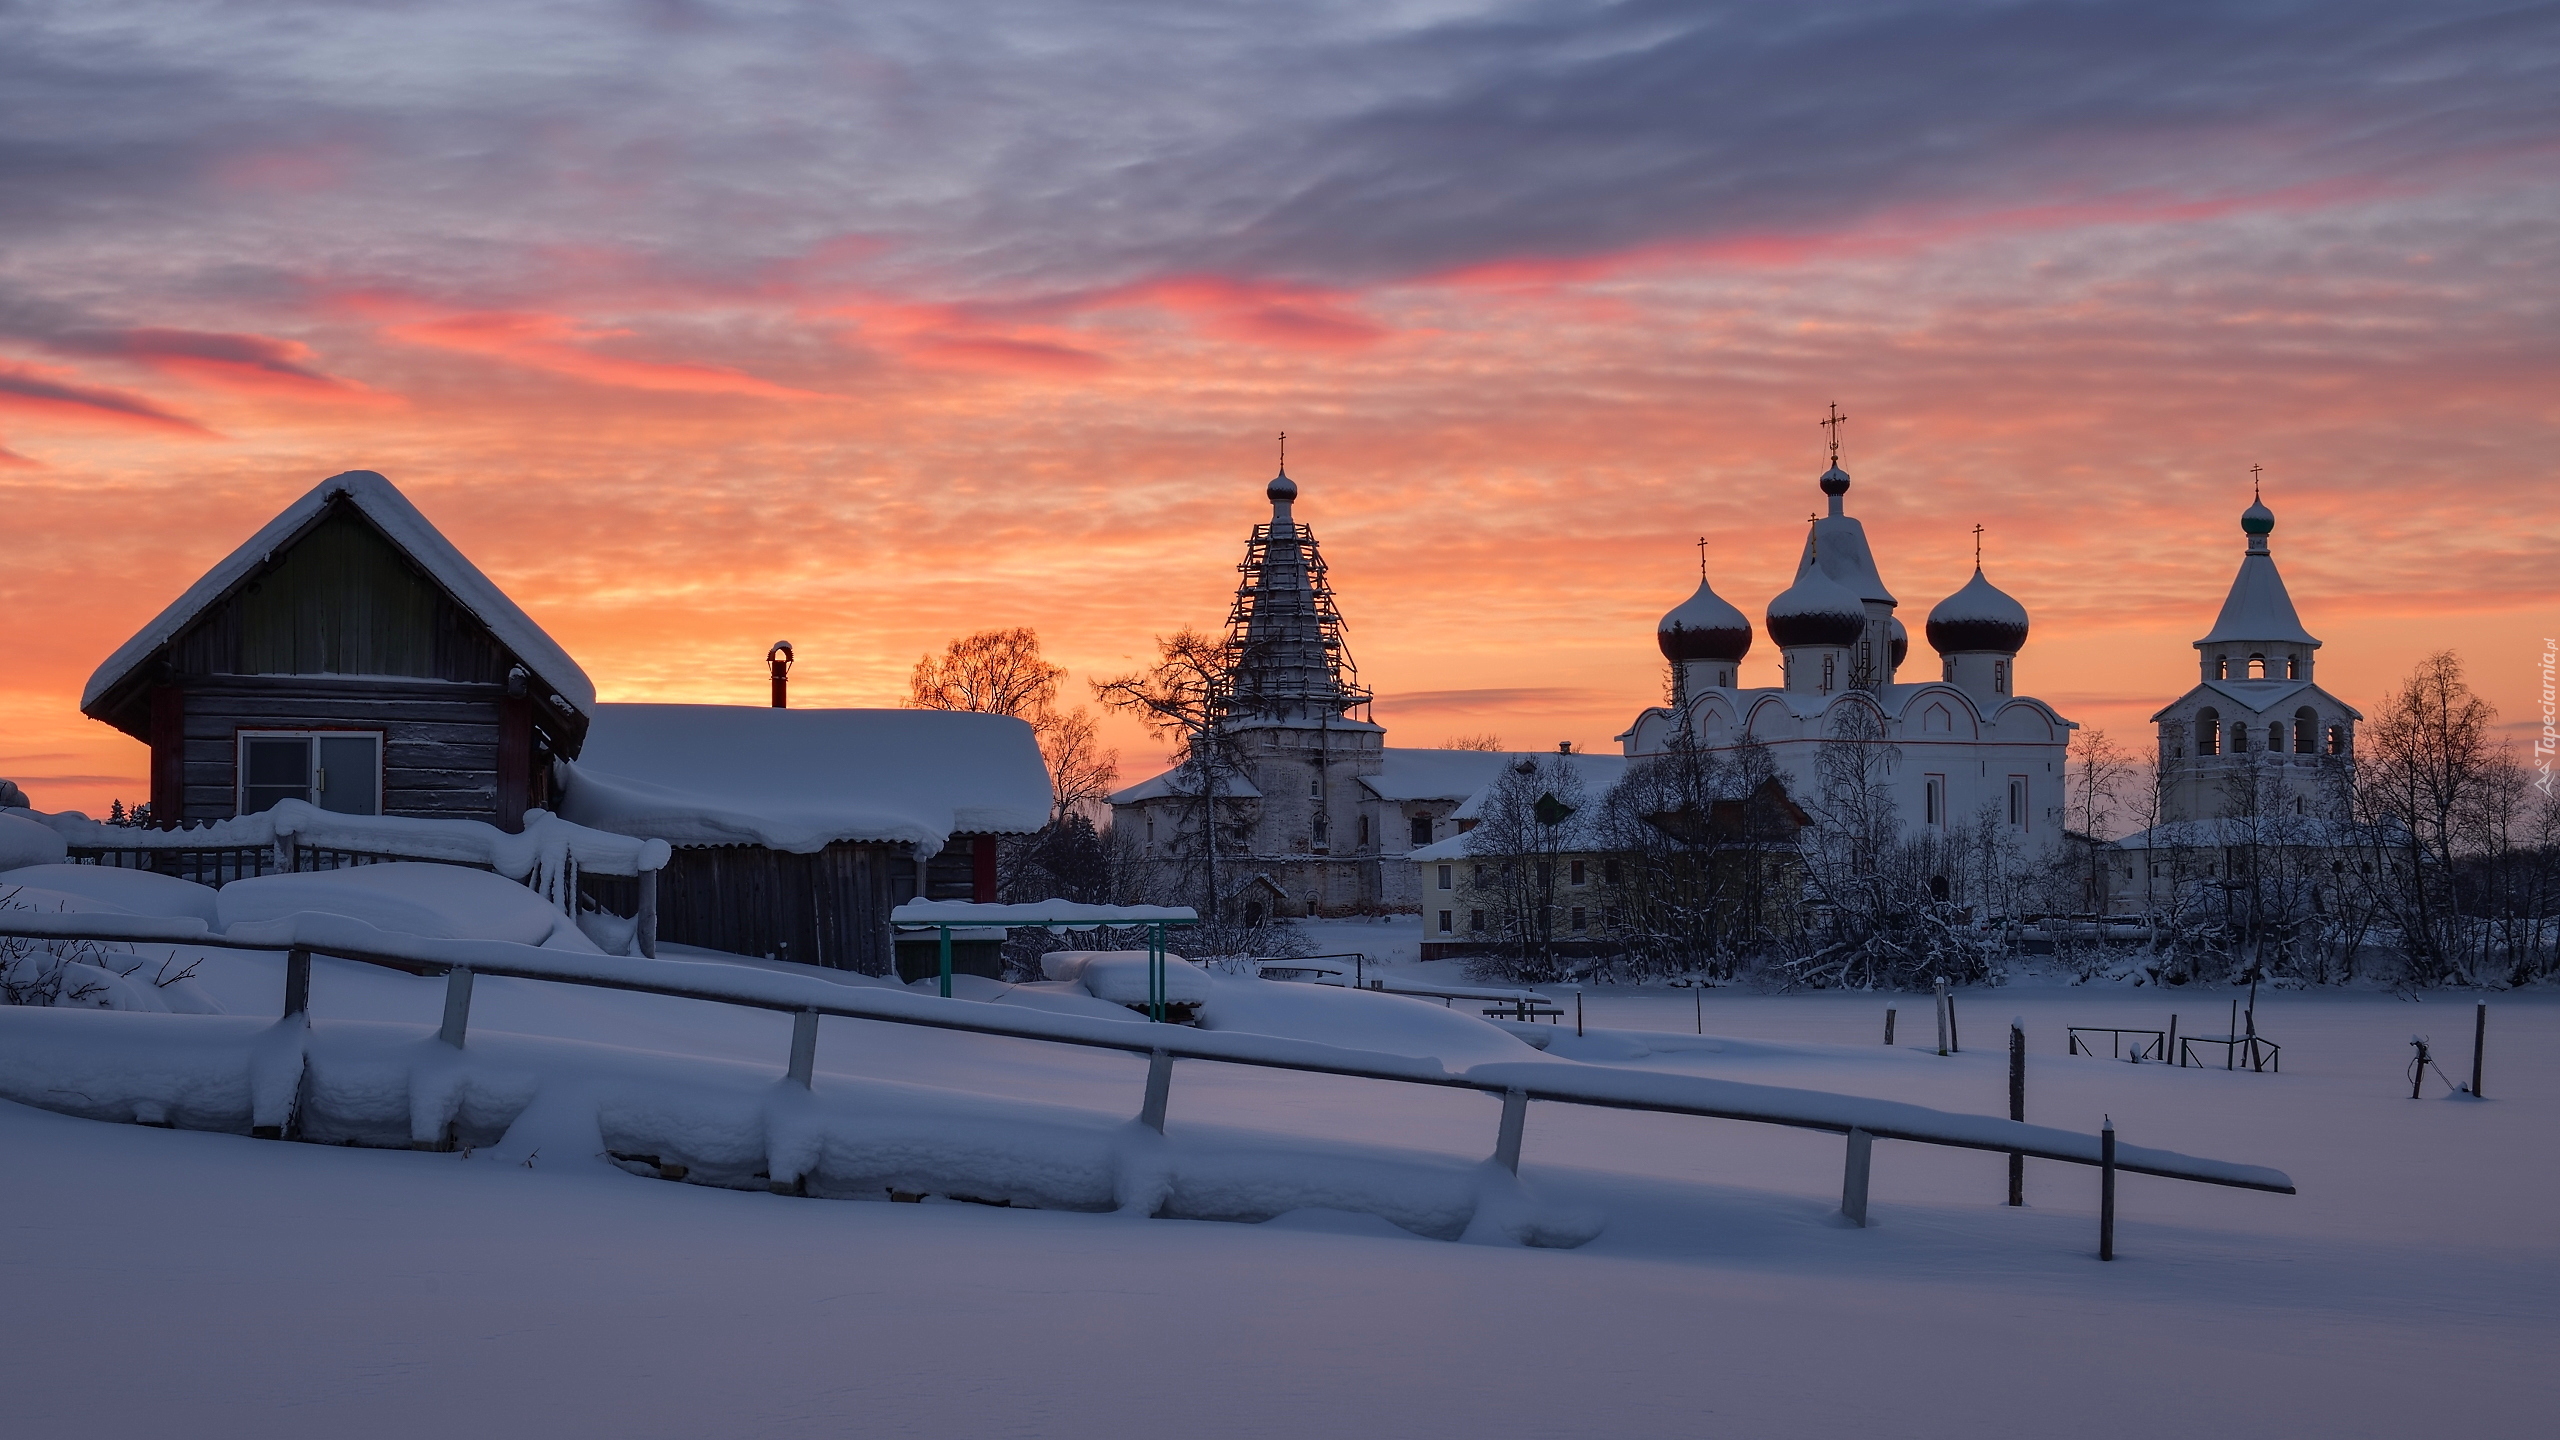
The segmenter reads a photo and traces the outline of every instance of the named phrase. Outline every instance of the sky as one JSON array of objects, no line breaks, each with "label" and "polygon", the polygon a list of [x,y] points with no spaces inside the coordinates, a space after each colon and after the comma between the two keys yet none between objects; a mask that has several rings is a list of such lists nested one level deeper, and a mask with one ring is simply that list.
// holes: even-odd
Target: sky
[{"label": "sky", "polygon": [[[2149,714],[2181,693],[2243,547],[2236,520],[2261,465],[2278,560],[2321,651],[2319,681],[2368,714],[2429,650],[2453,647],[2513,738],[2540,733],[2543,637],[2560,633],[2549,460],[2560,425],[2560,5],[2477,3],[1250,3],[348,3],[0,0],[0,770],[49,810],[144,795],[144,748],[77,713],[88,673],[207,567],[326,475],[380,470],[581,661],[606,699],[761,703],[767,644],[793,640],[799,704],[894,704],[918,655],[972,629],[1032,625],[1082,696],[1180,627],[1221,625],[1281,432],[1391,745],[1475,735],[1602,748],[1664,689],[1652,628],[1699,574],[1756,619],[1793,570],[1835,401],[1858,514],[1914,636],[1973,560],[2033,615],[2020,688],[2146,752]],[[1155,744],[1116,720],[1126,780],[1151,771]],[[1774,684],[1777,658],[1762,634],[1743,679]]]}]

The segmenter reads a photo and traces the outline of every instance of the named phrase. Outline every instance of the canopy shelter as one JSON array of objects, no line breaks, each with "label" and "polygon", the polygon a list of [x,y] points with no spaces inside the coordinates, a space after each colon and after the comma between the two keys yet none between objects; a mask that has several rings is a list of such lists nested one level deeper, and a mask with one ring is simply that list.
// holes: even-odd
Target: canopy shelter
[{"label": "canopy shelter", "polygon": [[1149,1018],[1160,1023],[1165,1019],[1166,928],[1199,924],[1196,911],[1188,907],[1092,905],[1060,900],[1008,904],[918,900],[897,906],[889,919],[896,929],[939,932],[939,995],[948,999],[952,992],[952,934],[955,929],[1038,927],[1054,933],[1112,927],[1145,927],[1148,936]]}]

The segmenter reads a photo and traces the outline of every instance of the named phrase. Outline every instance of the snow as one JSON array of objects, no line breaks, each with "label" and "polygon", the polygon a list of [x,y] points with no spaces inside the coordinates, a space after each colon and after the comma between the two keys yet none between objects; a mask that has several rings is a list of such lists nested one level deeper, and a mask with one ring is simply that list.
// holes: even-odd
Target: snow
[{"label": "snow", "polygon": [[252,922],[275,921],[306,912],[354,919],[379,930],[429,938],[489,940],[601,953],[563,911],[523,886],[486,871],[436,863],[390,862],[329,871],[279,874],[238,880],[216,891],[219,928],[228,933]]},{"label": "snow", "polygon": [[955,833],[1035,833],[1046,823],[1054,796],[1030,724],[1012,717],[959,712],[892,709],[795,709],[697,705],[618,704],[599,706],[580,757],[561,765],[564,817],[594,828],[690,845],[750,844],[807,854],[843,840],[903,844],[926,856],[938,852]]},{"label": "snow", "polygon": [[[1202,787],[1189,767],[1177,766],[1109,796],[1109,803],[1116,806],[1169,796],[1198,797],[1202,792]],[[1261,798],[1261,793],[1249,776],[1239,772],[1228,772],[1217,777],[1218,798]]]},{"label": "snow", "polygon": [[[614,1434],[1174,1436],[1543,1436],[1670,1433],[2150,1436],[2180,1417],[2241,1415],[2276,1433],[2528,1435],[2546,1427],[2560,1257],[2544,1200],[2560,1181],[2560,1004],[2539,995],[2492,996],[2487,1102],[2410,1101],[2399,1071],[2411,1027],[2467,1041],[2471,997],[2261,994],[2260,1022],[2286,1043],[2286,1074],[2250,1076],[2063,1057],[2063,1024],[2159,1024],[2177,1007],[2220,1016],[2226,994],[2022,986],[1960,998],[1979,1048],[1954,1057],[1876,1044],[1884,1006],[1926,1007],[1925,996],[1705,994],[1702,1038],[1689,992],[1594,988],[1587,1038],[1556,1026],[1548,1071],[1606,1065],[1983,1112],[2005,1103],[1998,1017],[2026,1018],[2031,1118],[2088,1135],[2111,1112],[2125,1138],[2280,1164],[2303,1184],[2296,1198],[2125,1177],[2116,1265],[2093,1260],[2096,1178],[2083,1167],[2029,1163],[2027,1208],[2006,1209],[2000,1156],[1878,1143],[1872,1230],[1838,1228],[1839,1139],[1777,1128],[1533,1103],[1518,1191],[1484,1170],[1499,1104],[1480,1094],[1181,1062],[1164,1137],[1132,1130],[1146,1065],[1139,1057],[826,1019],[814,1092],[779,1085],[788,1016],[483,976],[465,1052],[432,1041],[442,982],[319,960],[307,1043],[342,1123],[411,1134],[410,1079],[453,1064],[455,1116],[492,1115],[528,1077],[553,1103],[470,1155],[296,1145],[91,1122],[0,1103],[15,1215],[0,1255],[16,1314],[7,1355],[13,1426],[32,1434]],[[77,1025],[147,1029],[171,1073],[204,1071],[228,1112],[255,1101],[252,1047],[275,1033],[276,957],[213,955],[203,984],[240,1018],[45,1016],[46,1055]],[[813,1190],[872,1185],[928,1192],[926,1204],[847,1204],[632,1178],[594,1155],[645,1140],[713,1170],[771,1158],[813,1155]],[[1257,1219],[1279,1205],[1248,1225],[947,1203],[985,1175],[1110,1206],[1164,1196],[1168,1212]],[[1571,1251],[1435,1241],[1461,1209],[1598,1233]],[[1414,1002],[1272,983],[1265,990],[1350,1004]],[[840,976],[837,994],[910,997]],[[697,970],[781,974],[698,958]]]},{"label": "snow", "polygon": [[1361,785],[1380,799],[1393,802],[1429,800],[1461,800],[1491,781],[1500,764],[1517,756],[1500,752],[1390,747],[1383,750],[1380,773],[1358,777]]},{"label": "snow", "polygon": [[0,893],[13,886],[23,886],[65,897],[75,897],[96,907],[100,913],[189,918],[217,926],[216,889],[186,880],[145,871],[92,865],[46,864],[0,872]]},{"label": "snow", "polygon": [[669,855],[666,842],[578,826],[540,809],[530,810],[521,833],[510,833],[481,821],[341,814],[288,798],[261,812],[170,830],[107,825],[74,811],[42,817],[42,822],[69,845],[122,849],[192,849],[270,845],[289,840],[303,845],[483,866],[560,900],[572,870],[591,874],[629,876],[663,867]]},{"label": "snow", "polygon": [[23,815],[0,814],[0,870],[56,864],[66,857],[65,841],[49,827]]},{"label": "snow", "polygon": [[437,530],[396,487],[375,471],[350,471],[329,478],[295,501],[191,586],[96,669],[84,690],[80,706],[85,710],[139,668],[185,626],[232,591],[319,516],[331,501],[343,495],[545,684],[581,714],[595,706],[594,685],[568,654]]},{"label": "snow", "polygon": [[[1075,984],[1092,997],[1125,1006],[1150,1004],[1152,1000],[1149,955],[1143,951],[1056,951],[1042,955],[1042,974],[1049,980]],[[1211,999],[1211,977],[1182,957],[1167,955],[1163,964],[1164,999],[1168,1004],[1199,1005]]]}]

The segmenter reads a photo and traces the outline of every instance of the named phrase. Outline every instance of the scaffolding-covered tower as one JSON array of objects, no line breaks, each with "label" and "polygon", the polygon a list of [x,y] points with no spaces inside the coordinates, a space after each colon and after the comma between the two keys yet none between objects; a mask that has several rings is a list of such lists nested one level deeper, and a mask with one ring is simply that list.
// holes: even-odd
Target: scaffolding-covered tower
[{"label": "scaffolding-covered tower", "polygon": [[1315,535],[1295,521],[1291,510],[1299,489],[1283,470],[1266,488],[1273,510],[1271,521],[1254,526],[1239,571],[1241,579],[1229,618],[1227,642],[1232,688],[1230,715],[1234,721],[1321,721],[1345,717],[1371,703],[1372,695],[1358,684],[1357,669],[1344,641],[1344,623],[1327,580],[1326,565]]}]

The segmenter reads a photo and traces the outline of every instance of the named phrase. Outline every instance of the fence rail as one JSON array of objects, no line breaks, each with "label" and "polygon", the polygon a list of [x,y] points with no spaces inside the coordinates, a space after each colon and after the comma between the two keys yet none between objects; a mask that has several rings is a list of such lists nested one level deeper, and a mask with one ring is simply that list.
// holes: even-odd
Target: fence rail
[{"label": "fence rail", "polygon": [[[2004,1120],[1818,1092],[1596,1066],[1498,1063],[1452,1074],[1432,1062],[1267,1037],[1191,1031],[1175,1025],[1005,1013],[1002,1007],[895,992],[866,996],[829,981],[761,972],[726,983],[687,983],[666,974],[689,963],[616,961],[494,941],[422,941],[410,946],[352,944],[298,935],[289,940],[178,933],[179,925],[136,925],[120,933],[101,923],[115,917],[84,914],[0,923],[0,937],[188,946],[287,954],[284,1016],[307,1012],[310,958],[316,954],[448,981],[439,1039],[460,1049],[466,1040],[473,982],[480,975],[544,981],[768,1010],[796,1016],[787,1075],[806,1086],[814,1074],[817,1017],[828,1016],[1112,1050],[1149,1057],[1143,1120],[1161,1132],[1172,1060],[1183,1059],[1476,1091],[1504,1101],[1495,1157],[1516,1171],[1526,1104],[1531,1100],[1776,1125],[1843,1135],[1848,1143],[1841,1210],[1854,1224],[1865,1224],[1870,1145],[1876,1139],[1985,1151],[2101,1168],[2109,1188],[2116,1171],[2275,1193],[2296,1193],[2290,1178],[2275,1170],[2114,1143],[2112,1139]],[[639,964],[657,974],[626,973]]]}]

